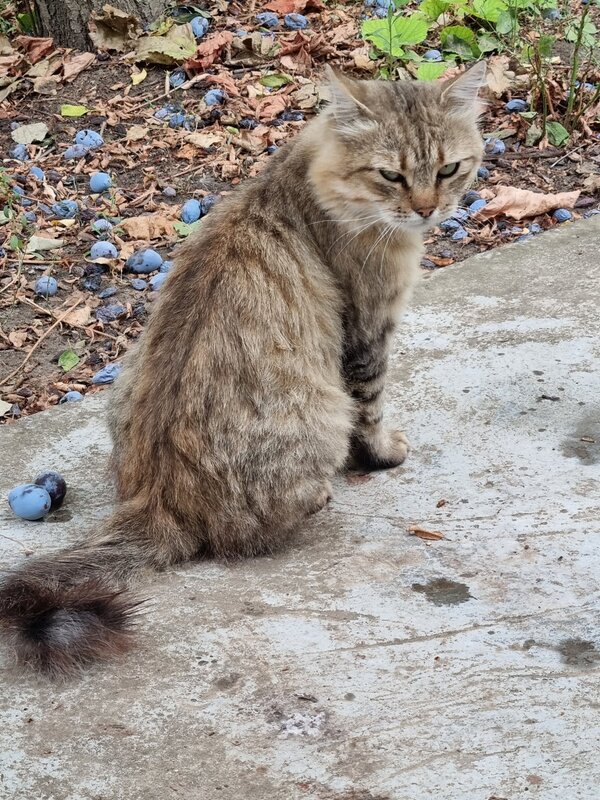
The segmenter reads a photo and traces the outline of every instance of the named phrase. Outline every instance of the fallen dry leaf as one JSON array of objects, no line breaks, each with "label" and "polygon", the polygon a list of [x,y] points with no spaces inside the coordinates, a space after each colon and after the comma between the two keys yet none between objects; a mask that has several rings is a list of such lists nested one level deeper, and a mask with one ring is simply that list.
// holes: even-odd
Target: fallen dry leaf
[{"label": "fallen dry leaf", "polygon": [[325,7],[321,0],[271,0],[263,7],[267,10],[283,15],[295,12],[298,13],[306,11],[324,11]]},{"label": "fallen dry leaf", "polygon": [[217,59],[220,55],[222,50],[233,42],[233,34],[228,31],[221,31],[213,34],[199,44],[195,54],[185,62],[184,66],[188,69],[205,69],[211,66]]},{"label": "fallen dry leaf", "polygon": [[63,78],[66,82],[70,82],[74,80],[76,76],[89,67],[95,62],[96,58],[95,54],[91,53],[79,53],[75,54],[70,54],[65,57],[63,67]]},{"label": "fallen dry leaf", "polygon": [[508,56],[500,55],[489,58],[487,62],[486,79],[486,85],[490,92],[496,97],[500,97],[511,85],[511,79],[507,75],[509,60]]},{"label": "fallen dry leaf", "polygon": [[592,192],[596,192],[600,191],[600,175],[596,174],[588,176],[583,183],[583,187],[588,191]]},{"label": "fallen dry leaf", "polygon": [[518,188],[498,185],[495,189],[495,195],[482,210],[473,216],[478,219],[488,219],[496,216],[505,215],[517,220],[527,217],[531,217],[560,208],[573,208],[579,197],[580,191],[551,194],[544,194]]},{"label": "fallen dry leaf", "polygon": [[344,43],[348,45],[352,43],[357,37],[357,27],[355,21],[351,21],[342,24],[336,27],[329,33],[328,38],[329,43],[334,45]]},{"label": "fallen dry leaf", "polygon": [[132,239],[150,241],[164,237],[174,235],[175,231],[173,220],[168,218],[163,214],[152,214],[128,218],[122,221],[119,227],[123,229]]},{"label": "fallen dry leaf", "polygon": [[205,82],[210,85],[216,85],[224,89],[230,97],[239,96],[240,92],[236,83],[231,75],[227,73],[221,73],[216,75],[209,75],[205,77]]},{"label": "fallen dry leaf", "polygon": [[186,136],[186,140],[191,143],[200,148],[206,149],[217,143],[223,142],[222,136],[212,133],[193,132]]},{"label": "fallen dry leaf", "polygon": [[436,531],[431,531],[426,529],[419,526],[409,526],[408,531],[409,535],[416,536],[421,539],[425,540],[436,541],[444,539],[444,534],[440,532]]},{"label": "fallen dry leaf", "polygon": [[[63,318],[63,322],[73,327],[80,327],[88,325],[92,320],[91,309],[86,305],[84,305],[75,309],[67,314]],[[62,315],[61,309],[53,310],[53,314],[58,320]]]},{"label": "fallen dry leaf", "polygon": [[127,130],[126,137],[127,141],[139,141],[144,139],[148,135],[149,129],[148,127],[139,125],[133,125]]},{"label": "fallen dry leaf", "polygon": [[33,37],[22,35],[16,37],[14,41],[20,49],[25,51],[30,62],[35,63],[44,57],[54,49],[54,44],[52,38]]},{"label": "fallen dry leaf", "polygon": [[8,333],[8,338],[15,348],[21,348],[25,343],[27,339],[27,331],[23,330],[16,330]]},{"label": "fallen dry leaf", "polygon": [[136,17],[107,4],[103,6],[102,11],[91,15],[90,22],[90,37],[97,49],[123,51],[127,50],[132,46],[132,42],[142,33],[142,29]]},{"label": "fallen dry leaf", "polygon": [[279,115],[286,107],[286,100],[284,96],[279,94],[279,95],[268,96],[259,101],[256,108],[256,115],[260,121],[270,121]]}]

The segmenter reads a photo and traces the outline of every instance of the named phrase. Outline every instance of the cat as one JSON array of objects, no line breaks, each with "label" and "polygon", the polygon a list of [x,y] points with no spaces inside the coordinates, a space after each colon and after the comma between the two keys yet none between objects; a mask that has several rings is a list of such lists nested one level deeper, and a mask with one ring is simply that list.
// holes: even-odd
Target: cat
[{"label": "cat", "polygon": [[482,104],[477,95],[486,71],[482,61],[458,77],[440,82],[361,81],[329,72],[329,107],[268,161],[263,171],[216,206],[181,248],[137,347],[126,356],[124,370],[113,388],[109,416],[118,503],[113,515],[93,534],[59,553],[39,556],[5,577],[0,588],[0,618],[20,661],[52,676],[68,675],[88,663],[124,652],[131,645],[137,601],[127,592],[128,582],[145,567],[157,569],[202,556],[228,559],[268,553],[281,546],[307,517],[325,506],[331,495],[330,478],[350,464],[365,470],[389,469],[403,463],[409,447],[404,432],[386,429],[382,421],[385,374],[393,330],[419,273],[424,233],[452,213],[475,176],[484,149],[477,123]]}]

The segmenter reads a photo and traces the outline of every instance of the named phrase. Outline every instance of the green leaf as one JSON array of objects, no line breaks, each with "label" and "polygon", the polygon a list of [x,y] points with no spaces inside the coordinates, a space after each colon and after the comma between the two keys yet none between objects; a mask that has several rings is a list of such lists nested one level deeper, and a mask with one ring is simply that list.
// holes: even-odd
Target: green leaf
[{"label": "green leaf", "polygon": [[181,237],[185,238],[195,231],[197,227],[201,224],[201,219],[195,222],[190,224],[178,221],[174,223],[174,227],[176,231]]},{"label": "green leaf", "polygon": [[35,25],[33,15],[28,12],[26,13],[21,13],[17,14],[17,19],[19,23],[21,30],[28,34],[34,33]]},{"label": "green leaf", "polygon": [[449,64],[445,62],[425,62],[419,65],[417,72],[417,77],[419,80],[428,81],[434,80],[440,77],[448,68]]},{"label": "green leaf", "polygon": [[273,73],[275,74],[271,74],[265,75],[259,81],[261,85],[272,88],[279,88],[282,86],[293,82],[293,78],[286,74]]},{"label": "green leaf", "polygon": [[495,51],[501,49],[501,43],[496,37],[491,34],[484,33],[477,36],[477,43],[480,50],[483,53]]},{"label": "green leaf", "polygon": [[423,0],[419,7],[420,11],[424,13],[430,20],[434,21],[436,20],[449,9],[452,4],[452,0]]},{"label": "green leaf", "polygon": [[473,0],[473,9],[476,15],[492,23],[496,23],[501,13],[507,10],[508,6],[504,0]]},{"label": "green leaf", "polygon": [[546,123],[546,131],[549,142],[554,146],[558,147],[565,143],[569,138],[569,133],[561,123],[552,121]]},{"label": "green leaf", "polygon": [[80,105],[75,105],[65,104],[61,106],[60,112],[61,116],[66,117],[79,117],[83,116],[88,113],[89,113],[89,109],[87,107]]},{"label": "green leaf", "polygon": [[545,35],[540,37],[537,43],[537,48],[540,54],[544,58],[551,58],[555,41],[555,37],[549,35]]},{"label": "green leaf", "polygon": [[477,43],[475,33],[465,26],[451,26],[441,31],[440,36],[443,49],[447,52],[455,53],[465,59],[471,59],[477,57],[480,53]]},{"label": "green leaf", "polygon": [[397,16],[390,19],[381,20],[377,19],[366,20],[361,27],[363,37],[374,44],[381,51],[398,59],[404,55],[403,46],[417,44],[425,40],[428,32],[428,23],[426,17],[422,14],[416,12],[406,17]]},{"label": "green leaf", "polygon": [[11,250],[15,251],[22,250],[23,246],[23,242],[16,234],[12,234],[8,241],[8,245]]},{"label": "green leaf", "polygon": [[59,357],[58,362],[59,366],[61,366],[64,371],[67,372],[75,367],[80,361],[79,356],[72,350],[66,350],[61,353]]},{"label": "green leaf", "polygon": [[519,115],[524,119],[528,121],[535,119],[537,115],[537,112],[533,111],[527,111],[525,112],[519,112]]},{"label": "green leaf", "polygon": [[507,35],[514,31],[518,31],[518,23],[512,12],[507,10],[500,13],[496,25],[496,31],[502,35]]}]

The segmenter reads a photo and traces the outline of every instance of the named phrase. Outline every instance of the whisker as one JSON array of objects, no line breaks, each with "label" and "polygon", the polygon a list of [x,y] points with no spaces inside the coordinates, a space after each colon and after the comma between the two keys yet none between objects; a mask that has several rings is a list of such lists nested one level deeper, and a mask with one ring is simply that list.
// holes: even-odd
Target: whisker
[{"label": "whisker", "polygon": [[309,226],[320,224],[325,224],[329,222],[334,223],[355,222],[362,221],[373,218],[379,216],[379,214],[373,214],[362,217],[355,217],[344,219],[325,219],[310,223],[309,222]]},{"label": "whisker", "polygon": [[374,243],[368,252],[359,272],[359,278],[361,277],[364,270],[367,262],[371,254],[376,247],[380,241],[382,241],[384,236],[386,236],[391,226],[389,223],[384,229],[382,233],[378,236]]},{"label": "whisker", "polygon": [[349,234],[355,233],[352,237],[344,246],[337,255],[339,256],[346,248],[353,241],[362,233],[372,226],[377,224],[380,220],[379,214],[373,222],[369,222],[365,225],[361,226],[358,231],[354,232],[353,230],[348,231],[343,234],[336,239],[328,250],[326,254],[327,256],[331,250],[336,243],[345,237],[351,235]]}]

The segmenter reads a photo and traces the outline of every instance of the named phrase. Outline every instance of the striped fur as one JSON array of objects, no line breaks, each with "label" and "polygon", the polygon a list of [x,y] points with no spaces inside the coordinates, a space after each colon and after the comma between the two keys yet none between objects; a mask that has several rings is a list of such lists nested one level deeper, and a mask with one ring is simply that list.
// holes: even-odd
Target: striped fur
[{"label": "striped fur", "polygon": [[[482,150],[477,124],[476,92],[483,73],[477,68],[451,84],[358,82],[332,77],[332,106],[268,162],[264,171],[212,210],[196,234],[182,246],[137,348],[127,356],[125,369],[114,387],[109,420],[114,443],[113,464],[119,502],[113,517],[97,531],[65,551],[30,561],[5,578],[0,590],[0,617],[21,660],[52,675],[66,674],[94,660],[123,652],[129,645],[130,622],[137,602],[124,591],[135,575],[147,567],[158,569],[200,556],[231,558],[267,553],[281,547],[307,516],[323,507],[331,494],[330,478],[352,460],[368,470],[399,465],[408,452],[405,435],[383,427],[383,395],[389,350],[396,321],[417,278],[424,231],[452,210],[476,172]],[[460,160],[457,174],[443,181],[436,178],[441,165]],[[379,169],[401,171],[410,187],[383,179]],[[416,210],[432,204],[437,210],[425,221]]]}]

